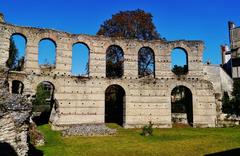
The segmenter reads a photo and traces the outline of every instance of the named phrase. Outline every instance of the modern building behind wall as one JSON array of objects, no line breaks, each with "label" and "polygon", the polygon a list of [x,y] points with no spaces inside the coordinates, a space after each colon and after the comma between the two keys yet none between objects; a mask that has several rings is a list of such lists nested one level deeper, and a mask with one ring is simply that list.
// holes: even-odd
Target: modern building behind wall
[{"label": "modern building behind wall", "polygon": [[227,45],[223,45],[221,46],[222,52],[222,63],[223,67],[228,74],[234,79],[240,79],[240,27],[237,27],[233,22],[229,22],[228,24],[229,30],[229,35],[230,47],[229,49]]}]

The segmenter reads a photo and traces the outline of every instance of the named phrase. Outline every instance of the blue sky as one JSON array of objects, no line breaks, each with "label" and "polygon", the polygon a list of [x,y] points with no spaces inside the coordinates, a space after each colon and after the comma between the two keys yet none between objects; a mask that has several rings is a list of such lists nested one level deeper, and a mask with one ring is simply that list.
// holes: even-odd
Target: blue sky
[{"label": "blue sky", "polygon": [[153,21],[159,33],[168,40],[176,40],[180,39],[193,40],[203,40],[205,43],[205,47],[203,59],[205,63],[209,59],[214,64],[219,64],[221,59],[220,54],[220,44],[229,43],[227,22],[230,20],[240,25],[240,13],[239,11],[240,1],[238,0],[170,0],[103,0],[99,1],[95,0],[79,1],[75,0],[43,0],[39,1],[27,0],[0,0],[0,12],[5,13],[5,20],[10,23],[18,25],[40,27],[53,28],[59,30],[63,30],[72,33],[79,33],[95,35],[103,21],[110,18],[112,14],[119,12],[121,10],[133,10],[139,8],[151,13],[153,16]]}]

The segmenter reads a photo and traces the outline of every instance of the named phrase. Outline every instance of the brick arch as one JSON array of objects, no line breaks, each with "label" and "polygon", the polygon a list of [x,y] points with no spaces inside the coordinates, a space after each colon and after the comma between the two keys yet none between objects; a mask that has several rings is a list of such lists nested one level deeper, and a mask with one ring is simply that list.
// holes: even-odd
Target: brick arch
[{"label": "brick arch", "polygon": [[57,92],[59,89],[59,85],[61,85],[57,83],[57,81],[45,79],[40,79],[36,81],[32,87],[34,92],[35,91],[37,90],[37,86],[41,83],[43,82],[47,82],[53,85],[54,89],[54,93],[58,93]]},{"label": "brick arch", "polygon": [[88,42],[82,41],[78,41],[73,43],[72,42],[72,47],[77,44],[82,44],[88,48],[88,49],[90,53],[90,49],[89,44],[86,43]]},{"label": "brick arch", "polygon": [[54,43],[55,47],[56,48],[57,48],[57,44],[55,40],[49,37],[43,37],[45,38],[41,38],[38,42],[38,45],[41,41],[45,40],[49,40]]},{"label": "brick arch", "polygon": [[120,45],[116,44],[111,44],[107,46],[106,53],[107,51],[110,47],[117,47],[121,49],[123,53],[124,56],[124,51],[122,47]]},{"label": "brick arch", "polygon": [[191,53],[191,49],[188,45],[188,44],[182,41],[173,41],[175,42],[171,42],[169,47],[171,51],[174,49],[178,48],[183,50],[187,53],[188,53],[189,56]]},{"label": "brick arch", "polygon": [[11,34],[10,38],[14,36],[14,35],[18,35],[24,38],[25,40],[25,45],[27,45],[28,40],[25,34],[24,34],[20,32],[15,32]]},{"label": "brick arch", "polygon": [[193,85],[187,82],[181,81],[177,81],[175,82],[170,82],[172,83],[168,86],[167,95],[167,96],[171,96],[171,93],[174,88],[178,86],[183,86],[189,89],[191,92],[193,96],[197,94],[196,93],[195,88],[192,86]]},{"label": "brick arch", "polygon": [[104,84],[103,88],[103,92],[105,92],[105,91],[108,87],[112,85],[116,85],[122,87],[124,89],[125,93],[126,96],[130,94],[130,93],[129,89],[125,83],[119,82],[112,80],[112,83],[110,83]]}]

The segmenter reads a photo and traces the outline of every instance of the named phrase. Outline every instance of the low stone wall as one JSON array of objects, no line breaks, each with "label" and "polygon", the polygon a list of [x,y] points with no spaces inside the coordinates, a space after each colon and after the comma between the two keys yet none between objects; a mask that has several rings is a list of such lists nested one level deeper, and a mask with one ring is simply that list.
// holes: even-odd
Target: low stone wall
[{"label": "low stone wall", "polygon": [[112,129],[105,126],[105,124],[81,124],[79,125],[74,125],[67,129],[63,131],[62,130],[62,135],[65,136],[73,136],[77,135],[82,136],[105,136],[112,135],[116,134],[117,129]]},{"label": "low stone wall", "polygon": [[185,113],[172,113],[172,119],[173,123],[188,124],[187,118],[187,114]]},{"label": "low stone wall", "polygon": [[0,153],[0,155],[2,155],[14,152],[19,156],[23,156],[27,155],[28,149],[29,149],[27,141],[28,133],[28,119],[29,119],[32,108],[32,106],[30,102],[29,102],[27,98],[20,95],[15,95],[9,94],[8,90],[8,86],[6,79],[6,72],[4,73],[0,73],[0,143],[3,145],[7,145],[13,149],[15,151],[6,151],[9,149],[2,150],[1,148]]}]

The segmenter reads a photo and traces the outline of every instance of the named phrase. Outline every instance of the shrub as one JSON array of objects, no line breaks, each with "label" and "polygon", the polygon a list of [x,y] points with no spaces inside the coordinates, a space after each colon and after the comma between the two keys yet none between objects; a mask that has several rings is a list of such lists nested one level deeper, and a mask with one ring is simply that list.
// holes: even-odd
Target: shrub
[{"label": "shrub", "polygon": [[151,135],[152,137],[153,133],[153,127],[152,129],[153,125],[151,121],[150,121],[148,125],[145,125],[142,129],[142,135],[147,136]]}]

